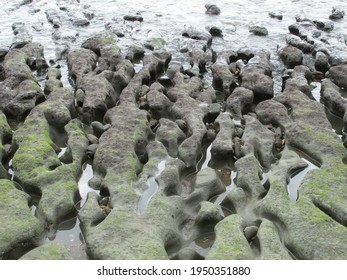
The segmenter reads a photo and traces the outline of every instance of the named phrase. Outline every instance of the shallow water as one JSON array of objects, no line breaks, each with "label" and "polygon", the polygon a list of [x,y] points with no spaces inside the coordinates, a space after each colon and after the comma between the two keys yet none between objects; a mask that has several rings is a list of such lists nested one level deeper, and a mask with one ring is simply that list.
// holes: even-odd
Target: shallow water
[{"label": "shallow water", "polygon": [[88,182],[93,176],[93,171],[92,167],[89,163],[85,163],[83,166],[83,171],[81,176],[78,182],[78,186],[80,195],[81,196],[80,207],[83,207],[84,203],[85,203],[87,198],[87,194],[90,192],[94,192],[98,194],[99,194],[99,191],[95,190],[89,186]]},{"label": "shallow water", "polygon": [[147,207],[150,202],[151,199],[159,189],[159,186],[155,178],[160,175],[165,168],[166,162],[166,160],[161,160],[163,161],[160,161],[157,167],[158,170],[155,175],[148,178],[147,183],[148,188],[143,192],[139,200],[138,205],[137,211],[139,214],[143,214]]},{"label": "shallow water", "polygon": [[[222,28],[223,38],[215,41],[214,49],[231,49],[236,50],[241,47],[262,48],[272,52],[273,60],[277,59],[276,51],[279,45],[285,45],[285,36],[288,32],[288,26],[295,22],[295,15],[312,19],[327,21],[332,8],[336,6],[344,6],[344,0],[320,1],[277,1],[267,0],[237,1],[217,0],[212,2],[220,7],[222,13],[218,16],[212,16],[205,14],[205,4],[210,1],[200,0],[191,1],[177,0],[165,0],[161,1],[147,0],[107,0],[103,1],[91,0],[82,0],[78,2],[73,0],[59,0],[53,1],[33,0],[31,4],[19,6],[20,0],[2,1],[2,8],[0,12],[0,45],[11,47],[14,37],[11,25],[15,22],[24,22],[29,34],[33,36],[33,41],[39,42],[45,47],[45,56],[47,61],[56,61],[62,66],[63,84],[69,86],[65,60],[57,61],[56,57],[56,50],[66,44],[70,49],[78,48],[80,44],[94,33],[109,30],[119,31],[125,36],[118,39],[118,43],[124,53],[129,45],[142,44],[147,41],[160,40],[161,44],[173,54],[173,61],[181,62],[186,58],[178,51],[189,43],[189,39],[183,38],[181,35],[184,30],[191,28],[207,32],[205,28],[212,25]],[[329,37],[332,43],[331,48],[343,52],[345,47],[344,39],[342,34],[347,30],[347,21],[334,21],[334,30],[325,36]],[[46,9],[55,9],[59,11],[62,27],[62,34],[58,40],[54,40],[52,34],[56,30],[47,20],[45,13]],[[262,37],[255,36],[248,32],[248,27],[252,24],[260,24],[268,29],[270,35]],[[80,27],[73,26],[72,23],[75,18],[85,18],[84,14],[94,15],[88,26]],[[143,22],[125,22],[122,17],[127,14],[139,14],[144,18]],[[283,20],[279,20],[269,17],[268,13],[273,11],[283,13]],[[204,81],[211,81],[205,77]],[[141,67],[140,63],[137,67]]]},{"label": "shallow water", "polygon": [[[80,222],[77,216],[73,217],[73,218],[66,220],[59,224],[59,225],[55,233],[49,234],[48,233],[48,237],[44,240],[44,244],[52,242],[56,242],[64,245],[68,248],[74,259],[78,259],[82,260],[88,258],[85,251],[84,239],[80,227]],[[93,176],[93,172],[92,167],[88,162],[83,165],[83,171],[81,176],[78,182],[78,186],[81,199],[78,203],[79,208],[83,206],[86,201],[88,192],[95,192],[98,194],[99,192],[89,187],[88,182]],[[36,208],[34,205],[32,209],[33,214],[35,214]]]},{"label": "shallow water", "polygon": [[298,191],[303,180],[308,172],[315,169],[319,168],[318,166],[314,164],[310,161],[304,158],[300,158],[303,160],[308,164],[308,166],[290,178],[289,182],[287,185],[287,189],[289,197],[289,199],[293,202],[297,201],[298,199]]}]

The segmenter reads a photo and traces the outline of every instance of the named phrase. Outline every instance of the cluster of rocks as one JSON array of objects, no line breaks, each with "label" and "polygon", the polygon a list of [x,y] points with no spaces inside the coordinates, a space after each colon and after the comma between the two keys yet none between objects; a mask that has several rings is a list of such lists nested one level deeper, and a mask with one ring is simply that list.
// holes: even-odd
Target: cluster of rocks
[{"label": "cluster of rocks", "polygon": [[[317,22],[298,18],[296,23],[290,26],[285,45],[278,50],[285,71],[281,95],[274,95],[273,67],[270,53],[260,49],[214,50],[214,34],[186,31],[181,35],[189,38],[194,46],[187,57],[189,68],[171,63],[171,54],[163,49],[146,50],[141,46],[131,46],[125,52],[117,46],[117,37],[110,31],[93,36],[66,55],[73,90],[62,86],[60,70],[46,63],[41,45],[30,41],[5,51],[1,59],[3,78],[0,85],[0,195],[2,219],[0,223],[0,257],[30,259],[72,259],[66,247],[55,243],[40,245],[44,236],[53,235],[62,221],[78,215],[88,256],[92,259],[347,259],[346,150],[346,137],[338,138],[325,113],[326,108],[341,118],[347,131],[347,102],[341,93],[347,86],[347,64],[339,61],[325,45],[322,38],[327,29]],[[304,153],[320,167],[308,172],[300,186],[299,198],[294,204],[288,197],[287,185],[290,177],[306,168],[308,164],[301,158]],[[81,176],[83,163],[88,159],[92,162],[94,174],[88,185],[101,193],[89,192],[85,205],[79,210],[78,180]],[[149,188],[149,177],[158,186],[142,211],[138,210],[140,200]],[[207,235],[211,241],[208,250],[199,250],[189,245],[198,240]],[[310,85],[313,80],[321,83],[321,104],[313,98]],[[58,13],[47,11],[47,17],[56,29],[63,28]],[[206,5],[208,15],[219,15],[221,10],[216,5]],[[40,196],[35,216],[29,210],[34,195]],[[206,85],[201,78],[208,69],[212,72],[212,85]],[[332,20],[344,17],[340,10],[333,9]],[[44,87],[38,83],[37,73],[45,75]],[[123,18],[128,21],[142,21],[139,15]],[[211,155],[208,165],[201,162],[207,155],[207,149]],[[253,32],[265,35],[265,31],[255,25]],[[23,26],[14,26],[18,33],[24,33]],[[143,64],[136,72],[135,65],[140,59]],[[231,169],[238,175],[230,178]],[[163,161],[166,168],[158,170]],[[221,204],[214,203],[222,196]],[[14,175],[9,174],[10,164]],[[276,13],[271,16],[281,19]]]}]

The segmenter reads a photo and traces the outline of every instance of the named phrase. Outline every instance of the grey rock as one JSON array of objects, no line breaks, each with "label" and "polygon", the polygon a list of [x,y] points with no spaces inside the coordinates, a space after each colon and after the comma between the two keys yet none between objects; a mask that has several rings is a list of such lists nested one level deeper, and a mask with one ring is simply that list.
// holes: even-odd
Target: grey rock
[{"label": "grey rock", "polygon": [[221,28],[216,26],[212,26],[208,28],[209,33],[213,36],[218,37],[223,37],[223,32]]},{"label": "grey rock", "polygon": [[[17,190],[11,181],[3,179],[0,182],[1,187],[0,198],[2,206],[0,210],[1,216],[2,218],[0,224],[1,224],[0,231],[1,235],[0,246],[0,255],[2,258],[5,254],[9,254],[15,249],[24,251],[38,245],[41,238],[43,237],[44,231],[43,225],[32,214],[28,206],[28,197],[24,192]],[[13,258],[18,257],[19,256],[13,256]]]},{"label": "grey rock", "polygon": [[207,201],[214,196],[219,194],[225,191],[225,187],[214,169],[208,167],[198,172],[196,179],[196,184],[195,189],[189,196],[186,200],[191,206],[195,206],[199,205],[203,201]]},{"label": "grey rock", "polygon": [[308,67],[303,65],[299,65],[299,66],[294,67],[294,71],[291,74],[291,78],[287,79],[285,82],[285,91],[290,91],[299,90],[307,95],[308,97],[313,98],[309,84],[310,84],[312,79],[312,75]]},{"label": "grey rock", "polygon": [[217,117],[218,117],[222,110],[222,108],[221,104],[217,103],[214,103],[209,106],[209,120],[210,122],[214,122]]},{"label": "grey rock", "polygon": [[262,36],[266,36],[268,35],[268,31],[265,27],[257,25],[253,25],[249,27],[249,32],[255,34],[253,35]]},{"label": "grey rock", "polygon": [[298,36],[290,34],[286,36],[286,42],[290,45],[291,45],[300,49],[305,53],[310,53],[313,49],[313,45],[304,41]]},{"label": "grey rock", "polygon": [[328,17],[333,20],[338,20],[343,18],[345,14],[345,13],[342,9],[334,7],[332,10],[332,12],[330,16]]},{"label": "grey rock", "polygon": [[347,88],[347,78],[346,80],[347,72],[347,65],[345,64],[341,65],[339,65],[331,67],[328,72],[327,75],[334,83],[340,87],[345,88]]},{"label": "grey rock", "polygon": [[128,59],[132,62],[137,61],[143,58],[145,51],[143,47],[137,45],[133,45],[129,47],[127,52],[126,57]]},{"label": "grey rock", "polygon": [[226,104],[226,110],[232,114],[234,118],[239,118],[243,117],[241,116],[248,113],[247,112],[251,111],[254,96],[252,90],[247,89],[242,87],[237,87],[227,99]]},{"label": "grey rock", "polygon": [[208,33],[206,32],[193,29],[189,29],[182,32],[182,36],[185,37],[190,38],[196,40],[210,41],[209,40],[213,37]]},{"label": "grey rock", "polygon": [[92,144],[88,146],[86,153],[89,158],[93,159],[98,147],[98,144]]},{"label": "grey rock", "polygon": [[170,113],[172,105],[173,105],[169,98],[163,93],[167,91],[166,90],[162,85],[154,83],[150,88],[150,90],[147,94],[147,100],[151,111],[154,116],[166,117]]},{"label": "grey rock", "polygon": [[258,227],[256,226],[248,226],[244,228],[244,234],[246,238],[248,241],[249,242],[250,242],[254,239],[257,234],[258,231]]},{"label": "grey rock", "polygon": [[143,20],[144,20],[142,16],[138,15],[126,15],[122,18],[126,21],[132,21],[132,22],[136,21],[143,22]]},{"label": "grey rock", "polygon": [[206,4],[205,7],[206,8],[206,12],[204,13],[211,15],[220,15],[221,11],[219,7],[214,4]]},{"label": "grey rock", "polygon": [[322,82],[321,94],[322,98],[322,103],[335,115],[341,118],[343,118],[345,114],[347,106],[347,100],[341,96],[340,92],[340,88],[334,84],[331,80],[325,78]]},{"label": "grey rock", "polygon": [[216,224],[223,219],[223,218],[220,213],[218,207],[214,204],[210,202],[206,201],[202,201],[200,205],[200,209],[196,218],[195,222],[196,224],[201,226],[208,225],[214,225]]},{"label": "grey rock", "polygon": [[24,22],[18,22],[13,24],[12,23],[12,28],[15,35],[15,37],[12,43],[11,48],[21,48],[27,44],[32,42],[33,38],[32,36],[27,29]]},{"label": "grey rock", "polygon": [[212,144],[211,151],[212,156],[214,160],[221,160],[219,159],[227,160],[231,160],[233,156],[233,141],[232,143],[234,125],[231,119],[231,115],[225,112],[220,114],[216,120],[215,123],[219,128],[218,134],[217,134],[216,138]]},{"label": "grey rock", "polygon": [[299,49],[295,47],[289,45],[282,48],[278,50],[279,55],[286,66],[290,68],[293,68],[298,65],[301,65],[303,60],[303,52]]},{"label": "grey rock", "polygon": [[282,260],[290,260],[292,259],[283,245],[278,234],[278,230],[274,224],[268,220],[264,219],[261,224],[259,228],[257,233],[257,237],[259,241],[260,247],[260,259],[265,260],[273,260],[277,259]]},{"label": "grey rock", "polygon": [[[273,150],[274,133],[261,124],[255,117],[248,115],[244,116],[244,117],[246,123],[244,131],[242,138],[245,144],[245,152],[253,155],[257,157],[262,166],[269,168],[274,161]],[[242,160],[241,158],[238,162]],[[245,172],[244,170],[240,172]]]},{"label": "grey rock", "polygon": [[54,28],[60,28],[62,25],[60,18],[59,11],[54,9],[49,9],[45,11],[45,12],[47,19],[50,23],[52,23]]},{"label": "grey rock", "polygon": [[45,244],[34,249],[30,251],[21,257],[20,260],[72,260],[73,258],[70,251],[64,245],[57,243],[54,242],[52,243]]},{"label": "grey rock", "polygon": [[87,26],[91,23],[90,22],[88,19],[82,18],[77,18],[73,20],[73,25],[76,26],[80,27]]},{"label": "grey rock", "polygon": [[283,14],[280,12],[270,12],[268,13],[271,18],[275,18],[279,20],[282,20],[283,18]]},{"label": "grey rock", "polygon": [[213,85],[216,90],[219,90],[223,92],[228,96],[229,96],[232,91],[237,87],[238,81],[238,77],[232,73],[230,71],[228,65],[214,64],[212,67],[213,81]]},{"label": "grey rock", "polygon": [[87,134],[87,138],[90,143],[93,144],[98,144],[98,137],[94,136],[96,135],[91,134]]},{"label": "grey rock", "polygon": [[1,45],[0,46],[0,58],[2,58],[8,53],[9,49],[8,47]]},{"label": "grey rock", "polygon": [[270,100],[266,100],[258,104],[255,109],[257,116],[262,123],[266,125],[270,124],[275,127],[284,127],[288,125],[291,121],[288,114],[288,109],[282,104],[272,99]]},{"label": "grey rock", "polygon": [[174,158],[177,157],[178,151],[178,147],[186,137],[182,130],[180,129],[176,123],[167,119],[163,118],[162,117],[159,121],[159,127],[156,132],[156,139],[161,142],[162,142],[165,147],[167,150],[169,155]]},{"label": "grey rock", "polygon": [[316,25],[318,29],[328,32],[332,31],[334,28],[334,23],[330,21],[325,22],[316,20],[317,21],[313,21],[315,25]]},{"label": "grey rock", "polygon": [[318,51],[315,56],[315,68],[316,70],[324,73],[328,71],[330,67],[329,62],[329,55],[328,57],[325,53]]},{"label": "grey rock", "polygon": [[109,127],[110,129],[110,127],[109,123],[108,125],[104,125],[101,123],[97,121],[93,121],[91,124],[91,126],[93,130],[94,135],[99,138]]},{"label": "grey rock", "polygon": [[243,220],[241,216],[237,214],[231,215],[222,220],[215,228],[216,234],[216,239],[211,249],[205,259],[224,260],[246,260],[253,259],[254,257],[253,253],[250,247],[246,238],[245,238],[241,229],[242,227]]}]

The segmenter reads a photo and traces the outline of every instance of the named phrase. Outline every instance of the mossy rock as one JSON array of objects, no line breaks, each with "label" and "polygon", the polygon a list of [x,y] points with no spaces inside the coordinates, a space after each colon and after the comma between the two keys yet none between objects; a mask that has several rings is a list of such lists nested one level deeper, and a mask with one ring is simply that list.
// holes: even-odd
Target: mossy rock
[{"label": "mossy rock", "polygon": [[[274,170],[270,177],[270,181],[271,185],[269,191],[264,199],[258,202],[256,209],[259,215],[268,219],[274,223],[281,233],[283,243],[297,259],[346,259],[347,245],[347,232],[346,227],[336,221],[331,216],[324,212],[319,208],[314,196],[322,195],[324,188],[320,187],[329,180],[319,176],[316,174],[326,174],[325,172],[317,169],[312,171],[307,174],[301,187],[307,193],[300,195],[298,201],[294,203],[289,200],[286,188],[286,180],[287,174]],[[317,190],[313,186],[317,183],[312,179],[315,177],[322,180],[322,185],[317,184]],[[332,194],[325,197],[329,198],[334,196]],[[280,165],[276,168],[282,168]]]},{"label": "mossy rock", "polygon": [[30,248],[37,245],[43,236],[44,230],[43,225],[34,216],[29,209],[28,204],[27,195],[23,192],[16,189],[11,181],[7,180],[0,180],[0,217],[1,215],[0,224],[0,257],[14,249],[19,248],[25,249],[26,248]]},{"label": "mossy rock", "polygon": [[240,215],[235,214],[227,217],[217,224],[215,228],[216,235],[216,239],[211,249],[205,259],[214,260],[245,260],[254,259],[254,255],[250,246],[246,238],[243,233],[242,225],[243,221]]},{"label": "mossy rock", "polygon": [[73,258],[70,252],[64,245],[57,243],[49,243],[44,245],[43,245],[36,248],[30,251],[21,257],[20,260],[72,260]]},{"label": "mossy rock", "polygon": [[261,224],[257,233],[257,237],[259,241],[260,253],[259,259],[266,260],[288,260],[292,259],[288,253],[285,247],[283,246],[278,233],[278,230],[275,225],[268,220],[264,219]]}]

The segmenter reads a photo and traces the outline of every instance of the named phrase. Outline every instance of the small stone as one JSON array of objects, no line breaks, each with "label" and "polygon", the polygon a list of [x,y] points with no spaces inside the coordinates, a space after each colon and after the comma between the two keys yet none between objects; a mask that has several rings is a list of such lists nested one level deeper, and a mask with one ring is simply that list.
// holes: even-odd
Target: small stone
[{"label": "small stone", "polygon": [[289,45],[286,46],[278,50],[279,55],[285,65],[290,68],[293,68],[298,65],[301,65],[303,60],[303,52],[299,49],[293,46]]},{"label": "small stone", "polygon": [[336,8],[334,7],[332,11],[332,13],[329,17],[329,19],[335,20],[342,19],[344,17],[345,13],[344,11],[338,8]]},{"label": "small stone", "polygon": [[223,32],[220,28],[215,26],[211,26],[209,29],[209,33],[213,36],[218,37],[223,37]]},{"label": "small stone", "polygon": [[0,58],[4,57],[8,52],[9,50],[9,48],[4,46],[0,46]]},{"label": "small stone", "polygon": [[268,30],[264,27],[256,25],[254,25],[249,27],[249,32],[253,33],[254,35],[261,36],[267,36],[268,34]]},{"label": "small stone", "polygon": [[205,13],[209,15],[220,15],[221,11],[219,7],[213,4],[209,5],[211,4],[207,4],[205,5],[206,11]]},{"label": "small stone", "polygon": [[244,234],[246,238],[249,242],[253,240],[257,233],[258,229],[258,227],[256,226],[249,226],[244,229]]},{"label": "small stone", "polygon": [[98,137],[94,136],[96,135],[91,134],[87,134],[87,137],[90,143],[93,144],[98,144],[98,141],[99,143]]},{"label": "small stone", "polygon": [[85,19],[81,18],[83,19],[76,19],[73,21],[73,25],[76,26],[81,27],[86,26],[90,24],[89,20]]},{"label": "small stone", "polygon": [[96,137],[100,137],[104,131],[105,131],[104,126],[103,124],[97,121],[93,121],[91,124],[93,131],[93,132]]},{"label": "small stone", "polygon": [[214,122],[216,118],[217,118],[220,113],[222,108],[221,106],[222,105],[218,103],[214,103],[209,106],[209,118],[210,122]]},{"label": "small stone", "polygon": [[282,20],[283,18],[283,17],[282,13],[278,12],[269,12],[269,16],[272,18],[277,18],[275,19]]},{"label": "small stone", "polygon": [[104,131],[107,131],[110,127],[111,129],[111,124],[108,124],[104,125],[103,129],[104,127]]},{"label": "small stone", "polygon": [[77,89],[77,91],[75,93],[75,99],[78,106],[83,106],[83,104],[85,97],[85,92],[81,89]]},{"label": "small stone", "polygon": [[330,21],[325,22],[316,20],[312,22],[316,25],[316,26],[318,29],[329,32],[333,30],[334,28],[334,23]]},{"label": "small stone", "polygon": [[89,20],[92,20],[94,18],[95,14],[91,11],[83,11],[83,15]]},{"label": "small stone", "polygon": [[127,21],[132,21],[132,22],[136,21],[143,22],[143,17],[138,15],[126,15],[122,18]]},{"label": "small stone", "polygon": [[92,144],[88,146],[86,153],[89,158],[93,159],[96,151],[98,147],[98,144]]}]

